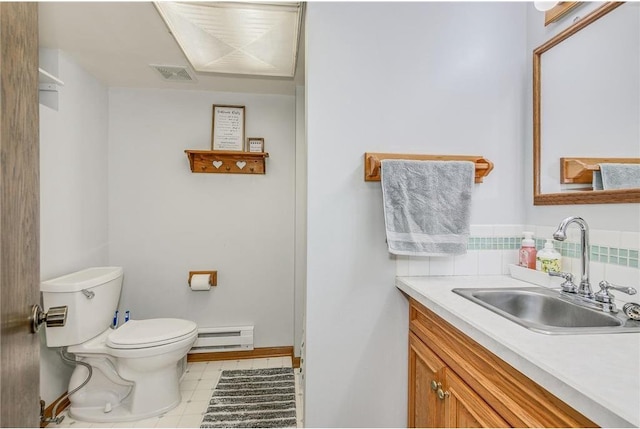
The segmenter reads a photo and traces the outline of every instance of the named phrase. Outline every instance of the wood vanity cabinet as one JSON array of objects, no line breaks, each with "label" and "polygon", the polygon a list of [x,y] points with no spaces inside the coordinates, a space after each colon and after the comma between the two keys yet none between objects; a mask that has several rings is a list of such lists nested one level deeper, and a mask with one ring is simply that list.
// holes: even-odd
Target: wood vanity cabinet
[{"label": "wood vanity cabinet", "polygon": [[410,348],[409,352],[410,366],[410,388],[409,427],[510,427],[507,423],[463,381],[419,339],[414,334],[410,334]]},{"label": "wood vanity cabinet", "polygon": [[579,413],[449,324],[415,300],[410,299],[409,366],[409,390],[408,427],[597,427],[594,423]]}]

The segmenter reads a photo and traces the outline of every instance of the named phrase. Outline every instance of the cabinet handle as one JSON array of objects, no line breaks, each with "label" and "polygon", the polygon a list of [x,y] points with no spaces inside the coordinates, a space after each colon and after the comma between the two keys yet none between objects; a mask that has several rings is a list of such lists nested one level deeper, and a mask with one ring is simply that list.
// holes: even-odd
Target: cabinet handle
[{"label": "cabinet handle", "polygon": [[444,399],[449,397],[450,395],[451,394],[447,391],[444,391],[440,388],[438,388],[437,391],[437,395],[440,400],[444,400]]},{"label": "cabinet handle", "polygon": [[438,382],[434,380],[432,380],[431,383],[431,388],[433,391],[437,391],[441,386],[441,383]]}]

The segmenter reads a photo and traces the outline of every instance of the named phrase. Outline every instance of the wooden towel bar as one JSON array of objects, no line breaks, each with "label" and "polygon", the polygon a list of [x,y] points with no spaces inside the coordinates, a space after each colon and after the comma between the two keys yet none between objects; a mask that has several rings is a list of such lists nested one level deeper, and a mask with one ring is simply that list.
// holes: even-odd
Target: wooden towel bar
[{"label": "wooden towel bar", "polygon": [[431,160],[446,161],[450,160],[461,161],[470,161],[475,163],[475,183],[482,183],[484,178],[493,170],[493,163],[485,158],[481,156],[447,155],[431,155],[409,154],[381,153],[374,153],[368,152],[364,154],[364,181],[380,181],[380,162],[385,159],[418,160]]},{"label": "wooden towel bar", "polygon": [[593,171],[599,171],[600,169],[599,163],[613,163],[636,164],[640,164],[640,158],[588,158],[562,157],[560,160],[560,179],[561,183],[569,183],[590,184],[593,180]]}]

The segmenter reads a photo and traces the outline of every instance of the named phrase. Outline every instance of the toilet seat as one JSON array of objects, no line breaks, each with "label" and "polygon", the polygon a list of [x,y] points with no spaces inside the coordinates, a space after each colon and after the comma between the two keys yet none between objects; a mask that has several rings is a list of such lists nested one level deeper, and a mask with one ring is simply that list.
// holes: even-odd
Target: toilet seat
[{"label": "toilet seat", "polygon": [[155,347],[178,342],[188,338],[193,337],[197,330],[197,324],[189,320],[166,318],[157,318],[159,319],[131,320],[109,334],[106,339],[106,344],[109,348],[116,349],[137,349]]}]

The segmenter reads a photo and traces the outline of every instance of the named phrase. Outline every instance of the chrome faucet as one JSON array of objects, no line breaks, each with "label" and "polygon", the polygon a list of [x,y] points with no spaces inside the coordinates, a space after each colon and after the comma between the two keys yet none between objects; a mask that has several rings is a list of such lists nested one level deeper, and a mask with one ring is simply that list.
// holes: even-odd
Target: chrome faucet
[{"label": "chrome faucet", "polygon": [[618,311],[614,302],[614,296],[608,291],[612,289],[631,295],[638,293],[636,289],[629,287],[617,286],[603,280],[599,284],[600,290],[594,294],[591,287],[589,279],[589,247],[588,226],[584,219],[576,216],[566,218],[562,221],[553,235],[554,239],[564,241],[567,237],[566,232],[569,225],[575,223],[579,226],[581,233],[581,279],[579,287],[575,285],[573,275],[569,273],[555,272],[549,272],[549,275],[554,276],[561,277],[565,280],[561,285],[561,296],[565,297],[578,304],[604,311],[614,313]]},{"label": "chrome faucet", "polygon": [[594,294],[591,287],[589,279],[589,248],[588,225],[581,217],[571,216],[562,221],[553,235],[553,238],[560,241],[564,241],[567,237],[566,232],[569,225],[575,223],[579,226],[581,233],[580,248],[581,246],[581,280],[576,292],[579,296],[589,299],[594,299]]}]

